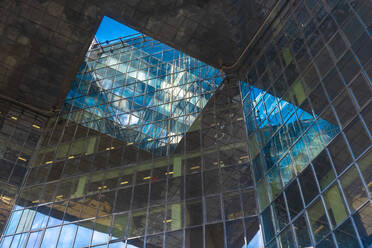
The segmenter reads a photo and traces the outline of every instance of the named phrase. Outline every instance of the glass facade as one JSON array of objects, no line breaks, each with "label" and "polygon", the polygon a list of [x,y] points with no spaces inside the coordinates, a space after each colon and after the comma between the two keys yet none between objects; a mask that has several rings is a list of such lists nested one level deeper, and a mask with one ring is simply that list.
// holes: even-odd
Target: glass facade
[{"label": "glass facade", "polygon": [[283,0],[280,11],[275,12],[248,49],[246,56],[237,72],[224,75],[216,69],[146,36],[122,39],[110,44],[92,44],[59,113],[49,118],[26,112],[15,106],[1,105],[0,116],[0,157],[1,169],[0,227],[8,220],[0,241],[0,248],[73,247],[120,248],[128,247],[243,248],[335,247],[339,248],[372,247],[372,138],[371,131],[372,77],[371,2],[363,0]]},{"label": "glass facade", "polygon": [[3,235],[0,247],[194,247],[254,247],[262,243],[256,208],[254,185],[248,163],[248,148],[239,85],[237,81],[222,80],[217,70],[147,37],[140,37],[116,44],[91,49],[58,116],[49,120],[39,147],[34,154],[30,170]]},{"label": "glass facade", "polygon": [[173,152],[185,132],[187,132],[222,80],[218,70],[146,36],[141,36],[124,40],[105,47],[95,45],[89,52],[86,59],[79,72],[68,95],[63,108],[63,118],[74,121],[78,124],[127,142],[132,143],[137,147],[161,156]]},{"label": "glass facade", "polygon": [[272,23],[258,38],[254,48],[249,51],[250,60],[247,66],[247,76],[240,82],[248,135],[249,152],[255,181],[259,215],[266,247],[372,247],[371,213],[371,170],[366,168],[366,164],[371,165],[371,115],[365,114],[371,111],[371,57],[371,16],[372,6],[369,1],[307,1],[290,1]]},{"label": "glass facade", "polygon": [[43,123],[46,121],[47,117],[43,115],[35,113],[32,111],[26,110],[22,107],[4,100],[0,100],[0,232],[3,232],[3,230],[12,208],[21,185],[23,181],[33,154],[41,136],[43,128]]}]

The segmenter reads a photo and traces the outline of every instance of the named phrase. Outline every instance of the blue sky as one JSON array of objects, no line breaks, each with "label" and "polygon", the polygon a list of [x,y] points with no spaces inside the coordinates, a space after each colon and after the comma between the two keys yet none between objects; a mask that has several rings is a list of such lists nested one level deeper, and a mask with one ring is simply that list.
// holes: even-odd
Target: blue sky
[{"label": "blue sky", "polygon": [[138,31],[132,29],[123,24],[120,23],[110,18],[105,16],[102,21],[98,29],[96,35],[96,39],[97,37],[98,41],[103,42],[125,36],[138,33]]}]

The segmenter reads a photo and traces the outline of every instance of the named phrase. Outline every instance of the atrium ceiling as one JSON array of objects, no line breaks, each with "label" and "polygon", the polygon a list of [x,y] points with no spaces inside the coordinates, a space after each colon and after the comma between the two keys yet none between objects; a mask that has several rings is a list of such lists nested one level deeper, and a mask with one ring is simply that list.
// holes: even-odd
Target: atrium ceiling
[{"label": "atrium ceiling", "polygon": [[176,0],[128,0],[124,1],[114,0],[99,1],[95,0],[37,0],[33,1],[17,0],[3,0],[0,7],[0,97],[17,102],[30,107],[46,114],[60,107],[68,92],[86,52],[103,16],[108,16],[160,41],[218,68],[234,64],[267,18],[275,3],[275,0]]}]

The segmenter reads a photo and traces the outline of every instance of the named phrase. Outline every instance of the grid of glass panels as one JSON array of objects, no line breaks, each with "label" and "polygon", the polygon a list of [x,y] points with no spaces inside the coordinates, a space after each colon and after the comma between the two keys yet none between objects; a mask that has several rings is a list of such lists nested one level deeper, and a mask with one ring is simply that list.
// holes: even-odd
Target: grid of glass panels
[{"label": "grid of glass panels", "polygon": [[[248,162],[248,148],[239,87],[238,82],[226,80],[215,92],[201,112],[176,145],[173,152],[160,157],[157,150],[148,149],[115,134],[115,129],[98,129],[66,116],[75,111],[73,107],[48,121],[38,149],[32,157],[32,165],[2,237],[0,247],[132,247],[185,247],[189,248],[242,247],[254,247],[263,244],[256,208],[254,184]],[[95,121],[105,126],[106,117]],[[98,93],[97,100],[102,99]]]},{"label": "grid of glass panels", "polygon": [[248,136],[249,149],[254,172],[260,216],[266,247],[368,247],[372,246],[371,166],[372,162],[371,133],[371,81],[372,55],[371,26],[372,5],[370,1],[327,0],[323,1],[303,0],[305,1],[289,1],[280,14],[257,41],[255,49],[251,51],[247,77],[241,85]]},{"label": "grid of glass panels", "polygon": [[100,132],[111,135],[146,150],[162,155],[173,151],[184,134],[192,124],[222,80],[218,70],[146,36],[142,36],[119,41],[113,44],[103,46],[95,44],[89,52],[85,61],[80,70],[66,99],[63,111],[65,118]]},{"label": "grid of glass panels", "polygon": [[21,107],[15,105],[5,100],[0,100],[0,232],[2,232],[14,203],[15,197],[24,179],[32,155],[36,147],[41,135],[42,125],[46,118]]}]

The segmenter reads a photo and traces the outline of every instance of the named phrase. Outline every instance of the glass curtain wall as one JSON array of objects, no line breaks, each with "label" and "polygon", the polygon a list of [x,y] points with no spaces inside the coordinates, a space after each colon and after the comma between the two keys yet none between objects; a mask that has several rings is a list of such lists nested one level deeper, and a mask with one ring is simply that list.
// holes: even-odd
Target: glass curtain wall
[{"label": "glass curtain wall", "polygon": [[[106,56],[100,55],[99,47],[91,51],[75,81],[60,115],[51,119],[45,129],[40,147],[31,160],[32,167],[19,196],[1,240],[0,247],[132,247],[185,247],[189,248],[208,247],[254,247],[263,245],[258,220],[253,182],[248,160],[248,147],[238,81],[225,81],[216,89],[220,81],[218,71],[197,61],[145,37],[135,40],[141,44],[124,45],[125,53],[111,51],[118,44],[102,48]],[[146,62],[146,68],[133,72],[128,62],[119,63],[111,57],[119,56],[119,60],[128,53],[132,56],[142,56],[135,68]],[[127,68],[118,74],[122,65]],[[136,100],[138,95],[142,99],[141,104]],[[101,68],[103,60],[105,67]]]},{"label": "glass curtain wall", "polygon": [[218,70],[146,36],[142,36],[123,40],[103,47],[97,44],[93,46],[79,72],[68,95],[63,108],[63,117],[102,133],[109,134],[134,145],[144,150],[160,155],[165,155],[172,152],[184,134],[190,127],[222,80]]},{"label": "glass curtain wall", "polygon": [[250,157],[253,168],[261,222],[266,247],[368,247],[372,246],[371,166],[372,162],[371,137],[371,70],[372,66],[371,41],[371,20],[372,6],[370,1],[349,1],[345,0],[325,1],[288,1],[272,24],[266,28],[249,53],[250,60],[246,68],[247,76],[241,83],[241,87],[248,137]]},{"label": "glass curtain wall", "polygon": [[16,196],[25,177],[27,170],[30,166],[30,160],[40,138],[43,128],[43,124],[47,120],[46,116],[41,115],[12,103],[5,100],[0,100],[0,232],[2,233],[10,212],[14,204]]}]

